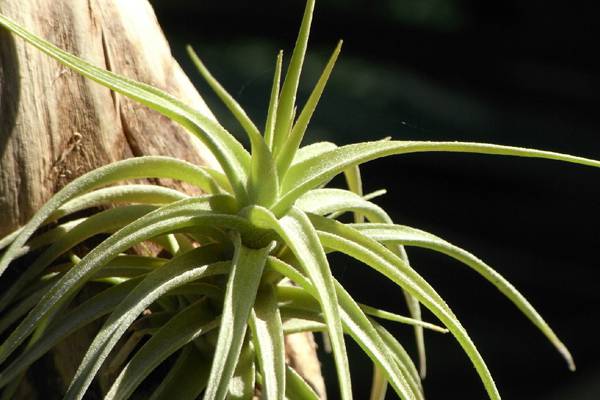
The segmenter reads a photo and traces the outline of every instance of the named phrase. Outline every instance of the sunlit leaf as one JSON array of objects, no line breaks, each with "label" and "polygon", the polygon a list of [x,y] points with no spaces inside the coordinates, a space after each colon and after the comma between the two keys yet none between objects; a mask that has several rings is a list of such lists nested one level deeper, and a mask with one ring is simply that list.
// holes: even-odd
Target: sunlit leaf
[{"label": "sunlit leaf", "polygon": [[283,58],[283,51],[279,51],[276,62],[274,75],[267,116],[265,124],[264,135],[265,141],[270,149],[273,150],[273,139],[278,108],[281,74]]},{"label": "sunlit leaf", "polygon": [[128,179],[155,178],[165,178],[178,179],[198,186],[202,188],[207,184],[211,185],[203,171],[199,168],[190,163],[172,158],[157,156],[148,156],[118,161],[85,174],[68,184],[51,198],[31,219],[14,239],[9,247],[0,260],[0,276],[18,253],[20,249],[36,230],[60,207],[68,201],[79,195],[97,187],[107,185],[113,182]]},{"label": "sunlit leaf", "polygon": [[286,211],[300,195],[326,182],[349,167],[379,158],[391,155],[424,152],[456,152],[541,158],[557,160],[596,167],[600,167],[600,161],[552,152],[514,147],[489,144],[454,142],[387,141],[386,141],[375,141],[348,145],[340,147],[306,160],[293,166],[286,175],[285,179],[281,183],[282,197],[271,209],[277,216]]},{"label": "sunlit leaf", "polygon": [[239,236],[234,236],[235,252],[227,285],[218,339],[215,351],[207,388],[204,396],[204,400],[223,400],[227,394],[229,387],[242,347],[247,327],[248,320],[253,306],[267,256],[272,249],[272,245],[256,250],[248,248],[243,245]]},{"label": "sunlit leaf", "polygon": [[338,222],[317,216],[312,220],[320,232],[319,237],[327,247],[340,251],[370,266],[397,284],[416,298],[434,314],[438,317],[455,337],[471,360],[481,379],[491,400],[501,399],[488,368],[476,347],[459,321],[454,314],[433,288],[418,274],[399,257],[379,243],[363,235],[359,232]]},{"label": "sunlit leaf", "polygon": [[315,2],[314,0],[308,0],[305,9],[297,39],[282,87],[277,110],[277,115],[273,140],[273,154],[277,155],[281,147],[285,142],[292,127],[296,97],[300,75],[306,51]]},{"label": "sunlit leaf", "polygon": [[439,238],[426,232],[405,226],[381,224],[365,224],[363,225],[353,225],[356,229],[368,236],[380,242],[400,244],[427,248],[447,255],[461,262],[476,271],[495,286],[522,311],[525,316],[546,336],[568,363],[570,369],[574,370],[575,366],[572,356],[568,350],[541,316],[523,295],[501,275],[481,260],[470,253]]},{"label": "sunlit leaf", "polygon": [[[340,284],[336,282],[336,290],[341,308],[340,313],[344,328],[369,356],[371,360],[385,371],[386,377],[390,380],[396,391],[402,398],[408,399],[421,398],[418,384],[406,380],[406,376],[397,367],[386,348],[383,342],[366,316],[352,298]],[[310,310],[315,304],[311,303],[309,295],[316,296],[316,291],[308,279],[288,265],[279,260],[269,258],[269,265],[292,280],[302,288],[288,287],[279,287],[280,295],[297,297],[295,304]]]},{"label": "sunlit leaf", "polygon": [[292,129],[288,137],[281,146],[276,159],[278,175],[283,178],[297,151],[300,145],[312,116],[315,110],[329,78],[341,49],[342,41],[340,41],[334,51],[316,85],[309,97],[306,103]]},{"label": "sunlit leaf", "polygon": [[278,220],[266,209],[259,207],[252,207],[247,210],[247,217],[258,226],[269,227],[278,233],[296,256],[302,267],[313,283],[318,294],[318,298],[323,310],[332,344],[339,382],[342,399],[352,399],[350,373],[337,301],[333,279],[325,253],[313,227],[304,213],[294,208],[284,217]]},{"label": "sunlit leaf", "polygon": [[272,156],[271,151],[258,129],[240,105],[235,100],[220,84],[212,75],[191,47],[187,46],[187,51],[198,70],[203,77],[244,129],[250,141],[252,150],[251,169],[247,186],[250,202],[268,207],[275,201],[279,192],[279,187],[278,176],[275,166],[275,162]]},{"label": "sunlit leaf", "polygon": [[250,326],[263,379],[262,392],[266,399],[271,400],[283,400],[285,391],[285,349],[282,322],[277,302],[277,298],[273,286],[269,284],[265,284],[261,288],[256,300],[250,320]]},{"label": "sunlit leaf", "polygon": [[94,214],[54,241],[50,247],[46,250],[29,266],[0,298],[0,310],[8,306],[13,297],[21,291],[26,284],[43,272],[43,270],[64,253],[76,245],[91,237],[100,233],[108,233],[113,232],[134,221],[145,215],[156,208],[155,206],[143,205],[132,205],[110,209]]}]

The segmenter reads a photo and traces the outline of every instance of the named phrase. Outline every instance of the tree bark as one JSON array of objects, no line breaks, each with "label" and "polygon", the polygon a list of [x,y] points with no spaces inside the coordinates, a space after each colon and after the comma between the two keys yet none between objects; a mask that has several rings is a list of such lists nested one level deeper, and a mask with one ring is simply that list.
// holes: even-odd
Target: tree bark
[{"label": "tree bark", "polygon": [[[74,178],[107,163],[134,156],[149,155],[170,155],[199,164],[217,165],[213,156],[200,141],[160,114],[114,93],[103,87],[72,72],[36,49],[0,30],[0,222],[0,238],[23,225],[51,195]],[[16,21],[28,29],[62,48],[104,68],[162,89],[212,116],[206,105],[173,57],[151,7],[146,0],[1,0],[0,12]],[[52,388],[63,390],[80,360],[89,337],[63,343],[45,363],[53,366],[53,383],[28,380],[19,393],[21,398],[54,398],[46,391]],[[304,365],[310,370],[317,366],[316,376],[305,376],[315,387],[324,390],[318,362],[313,347],[295,351],[301,354],[312,354],[312,366]],[[190,192],[191,188],[178,183],[160,182]],[[93,331],[78,334],[93,335]]]}]

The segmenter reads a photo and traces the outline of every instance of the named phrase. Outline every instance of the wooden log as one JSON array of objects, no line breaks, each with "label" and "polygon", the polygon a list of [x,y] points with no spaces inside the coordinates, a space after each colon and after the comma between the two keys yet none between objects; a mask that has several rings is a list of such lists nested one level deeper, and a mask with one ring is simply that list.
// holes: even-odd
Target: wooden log
[{"label": "wooden log", "polygon": [[[143,155],[170,155],[196,163],[217,167],[215,159],[200,141],[163,116],[74,73],[31,46],[4,31],[0,31],[0,222],[0,237],[23,225],[45,201],[72,179],[102,165],[124,158]],[[1,0],[0,12],[60,47],[106,69],[163,89],[187,103],[212,115],[204,102],[171,54],[170,49],[149,3],[145,0]],[[94,330],[88,329],[83,337],[71,338],[43,360],[44,368],[52,367],[52,375],[42,382],[38,379],[28,380],[21,388],[19,398],[60,398],[60,393],[48,393],[64,390]],[[191,188],[174,182],[159,182],[190,192]],[[316,376],[306,377],[322,388],[322,379],[319,371]],[[319,367],[314,351],[312,347],[298,353],[313,353],[312,363]],[[100,395],[101,390],[96,387],[90,398]]]}]

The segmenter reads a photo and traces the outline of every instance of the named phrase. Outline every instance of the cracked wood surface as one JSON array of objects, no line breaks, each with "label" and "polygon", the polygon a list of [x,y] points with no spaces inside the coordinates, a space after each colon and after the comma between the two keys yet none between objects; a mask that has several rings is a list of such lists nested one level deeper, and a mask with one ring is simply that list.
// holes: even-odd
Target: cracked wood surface
[{"label": "cracked wood surface", "polygon": [[[214,158],[201,142],[161,115],[121,96],[68,70],[36,49],[0,29],[0,237],[23,225],[50,196],[74,178],[109,162],[140,155],[171,155],[199,164],[217,165]],[[212,114],[174,59],[149,3],[145,0],[0,0],[0,12],[49,41],[101,67],[163,89],[193,106]],[[21,388],[17,398],[59,399],[95,330],[88,326],[84,332],[73,335],[58,346],[53,353],[35,364]],[[289,360],[325,398],[324,386],[311,334],[299,334],[286,342]],[[192,188],[173,182],[160,180],[162,184],[193,192]],[[100,398],[102,390],[97,386],[88,391],[87,398]]]},{"label": "cracked wood surface", "polygon": [[[196,163],[215,164],[213,157],[198,140],[161,115],[77,75],[19,39],[14,39],[5,32],[0,32],[0,167],[0,237],[22,225],[55,192],[72,179],[97,167],[116,160],[139,155],[171,155]],[[99,66],[161,88],[190,104],[208,111],[204,103],[174,59],[150,6],[145,0],[96,0],[82,1],[60,0],[3,0],[0,4],[0,11],[47,40]]]}]

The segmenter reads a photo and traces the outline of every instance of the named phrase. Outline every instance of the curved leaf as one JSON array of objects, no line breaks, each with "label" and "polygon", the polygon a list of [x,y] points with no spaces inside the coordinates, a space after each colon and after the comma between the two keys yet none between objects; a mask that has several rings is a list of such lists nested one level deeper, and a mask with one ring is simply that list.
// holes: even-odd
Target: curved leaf
[{"label": "curved leaf", "polygon": [[[0,259],[0,275],[4,272],[8,265],[18,254],[21,248],[31,236],[53,213],[66,202],[79,195],[97,187],[109,184],[116,181],[130,179],[153,178],[168,178],[181,180],[202,188],[207,185],[211,187],[211,183],[200,168],[190,163],[172,158],[159,156],[146,156],[118,161],[112,164],[104,166],[85,174],[68,184],[51,198],[31,219],[23,228]],[[0,21],[4,18],[0,16]]]},{"label": "curved leaf", "polygon": [[113,383],[110,389],[103,399],[108,400],[127,399],[150,373],[155,368],[167,358],[189,342],[211,330],[218,327],[219,320],[214,320],[204,300],[200,300],[185,308],[163,325],[135,354],[123,369]]},{"label": "curved leaf", "polygon": [[256,250],[245,247],[241,242],[240,238],[237,234],[234,238],[235,252],[227,285],[219,333],[207,388],[204,396],[204,400],[223,400],[227,394],[232,377],[241,352],[249,318],[260,281],[266,258],[273,247],[272,245]]},{"label": "curved leaf", "polygon": [[[336,281],[336,290],[338,294],[341,308],[341,315],[345,330],[349,333],[376,365],[380,367],[402,399],[422,399],[418,382],[406,381],[410,376],[406,373],[407,368],[403,366],[399,369],[395,363],[385,345],[375,330],[372,324],[362,311],[358,305],[340,284]],[[316,307],[311,297],[316,295],[315,289],[308,280],[292,267],[280,260],[270,259],[268,265],[293,281],[302,288],[282,286],[278,287],[278,297],[286,299],[286,304],[291,302],[292,307],[299,305],[303,308],[314,311]]]},{"label": "curved leaf", "polygon": [[258,226],[274,229],[283,239],[295,256],[315,287],[318,301],[321,305],[331,338],[334,357],[338,374],[341,397],[345,400],[352,398],[351,383],[349,368],[334,283],[330,268],[323,248],[312,225],[304,213],[298,209],[293,208],[283,217],[279,220],[268,210],[261,207],[250,207],[245,209],[248,219]]},{"label": "curved leaf", "polygon": [[202,391],[206,386],[210,369],[210,361],[192,344],[185,346],[175,363],[170,369],[168,373],[159,386],[153,393],[149,400],[196,400]]},{"label": "curved leaf", "polygon": [[565,359],[570,369],[575,371],[575,366],[572,356],[568,350],[541,316],[521,293],[501,275],[481,260],[470,253],[439,238],[426,232],[405,226],[378,224],[364,224],[352,226],[367,236],[375,240],[386,243],[392,243],[427,248],[447,255],[470,267],[495,286],[511,301],[515,304],[524,315],[543,333]]},{"label": "curved leaf", "polygon": [[226,106],[240,124],[246,133],[250,141],[252,150],[251,169],[247,187],[250,202],[269,207],[277,198],[279,191],[278,175],[275,166],[275,162],[272,156],[271,151],[258,129],[243,109],[212,75],[194,51],[191,46],[187,46],[187,52],[201,75]]},{"label": "curved leaf", "polygon": [[314,189],[306,193],[296,201],[295,206],[306,212],[319,215],[325,215],[333,213],[340,213],[348,211],[354,211],[366,216],[371,222],[392,222],[387,214],[382,208],[358,195],[347,190],[331,188],[323,188],[321,189]]},{"label": "curved leaf", "polygon": [[121,207],[108,209],[100,212],[89,217],[60,237],[34,261],[4,293],[0,299],[0,311],[6,308],[14,296],[20,292],[26,284],[43,272],[45,268],[58,258],[61,255],[76,245],[91,237],[100,233],[106,233],[113,232],[149,213],[157,207],[146,205],[131,205]]},{"label": "curved leaf", "polygon": [[65,394],[65,400],[82,399],[89,385],[105,359],[126,330],[143,311],[147,307],[170,290],[177,287],[204,277],[220,273],[229,266],[229,262],[217,262],[220,257],[212,246],[205,246],[175,257],[162,267],[148,274],[119,304],[106,321],[90,345]]},{"label": "curved leaf", "polygon": [[111,287],[99,293],[57,319],[47,328],[42,337],[23,352],[13,361],[0,372],[0,387],[5,385],[19,374],[23,373],[31,364],[41,357],[59,342],[87,324],[103,316],[108,313],[119,304],[136,285],[140,283],[142,278],[141,277],[132,279]]},{"label": "curved leaf", "polygon": [[242,348],[233,376],[230,381],[227,398],[229,400],[247,400],[253,398],[254,396],[256,384],[256,369],[254,360],[255,356],[252,344],[247,339]]},{"label": "curved leaf", "polygon": [[286,396],[288,399],[301,400],[319,400],[319,397],[310,385],[291,367],[287,366],[286,371]]},{"label": "curved leaf", "polygon": [[215,203],[222,197],[216,196],[201,197],[186,199],[163,207],[146,215],[123,228],[104,241],[87,254],[75,268],[69,271],[50,289],[39,303],[17,327],[5,341],[0,348],[0,362],[4,361],[33,330],[38,322],[57,304],[75,292],[104,265],[120,253],[133,245],[158,235],[179,230],[183,230],[193,226],[210,225],[223,225],[241,232],[246,232],[250,236],[254,231],[244,219],[236,216],[214,213],[205,209],[210,206],[207,202]]},{"label": "curved leaf", "polygon": [[9,311],[4,314],[0,320],[0,335],[9,327],[22,317],[32,308],[33,308],[49,288],[49,284],[47,284],[43,287],[38,289],[34,292],[25,297],[20,301],[18,305],[11,307]]},{"label": "curved leaf", "polygon": [[291,165],[293,166],[310,159],[317,157],[322,154],[326,153],[339,147],[335,143],[326,141],[321,141],[323,142],[318,142],[307,145],[300,148],[297,151]]},{"label": "curved leaf", "polygon": [[369,400],[385,400],[388,384],[383,373],[381,369],[374,365],[373,370],[373,375],[370,395]]},{"label": "curved leaf", "polygon": [[72,199],[60,207],[50,216],[46,222],[52,221],[65,216],[87,208],[116,203],[157,204],[164,204],[190,197],[187,194],[168,188],[155,185],[143,184],[129,184],[127,185],[112,186],[92,191]]},{"label": "curved leaf", "polygon": [[352,228],[326,218],[314,216],[312,221],[319,231],[319,237],[325,246],[342,252],[370,266],[407,291],[439,318],[455,337],[473,363],[484,385],[489,396],[493,400],[499,400],[500,396],[488,368],[471,339],[454,314],[437,293],[427,282],[398,256],[374,240],[369,238]]},{"label": "curved leaf", "polygon": [[203,142],[215,156],[240,199],[244,198],[245,194],[244,186],[246,173],[249,169],[250,158],[239,142],[210,117],[188,106],[164,92],[149,85],[140,83],[95,66],[58,48],[49,42],[27,31],[6,17],[0,15],[0,24],[64,65],[93,80],[119,93],[135,100],[157,111],[186,128]]},{"label": "curved leaf", "polygon": [[349,167],[390,155],[423,152],[456,152],[541,158],[557,160],[596,167],[600,167],[600,161],[558,153],[545,151],[498,145],[474,143],[448,142],[392,141],[374,141],[343,146],[296,164],[289,170],[281,184],[281,198],[271,209],[277,215],[282,215],[294,202],[299,196],[329,180]]},{"label": "curved leaf", "polygon": [[[330,214],[334,214],[338,215],[347,211],[354,211],[355,215],[366,216],[370,221],[391,224],[392,220],[384,210],[375,204],[365,199],[356,193],[345,190],[337,189],[315,189],[306,193],[296,201],[296,205],[303,210],[320,215]],[[422,327],[418,325],[414,325],[415,335],[421,373],[421,377],[424,378],[426,371],[426,362],[424,336]],[[407,293],[403,291],[410,314],[413,319],[421,320],[421,311],[419,302]],[[387,247],[408,264],[408,258],[402,246],[392,244]],[[358,187],[359,182],[356,177],[352,185]],[[348,170],[345,170],[346,176],[348,176]],[[356,165],[354,168],[359,169]]]},{"label": "curved leaf", "polygon": [[373,325],[396,361],[400,365],[405,367],[407,375],[411,377],[416,382],[421,386],[420,375],[410,356],[403,346],[399,342],[395,337],[379,324],[376,322],[372,321]]}]

